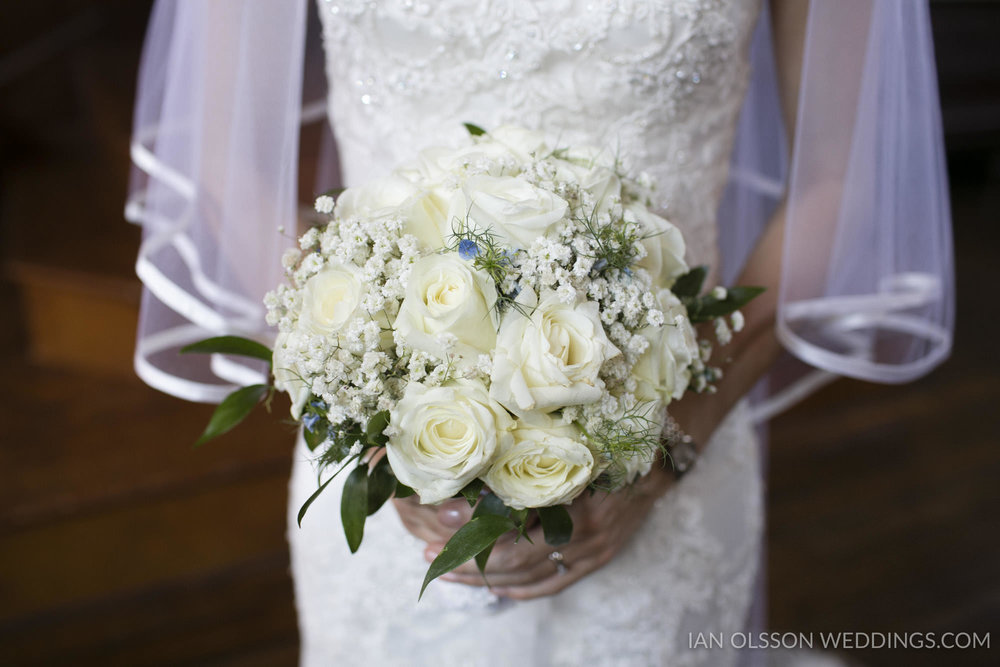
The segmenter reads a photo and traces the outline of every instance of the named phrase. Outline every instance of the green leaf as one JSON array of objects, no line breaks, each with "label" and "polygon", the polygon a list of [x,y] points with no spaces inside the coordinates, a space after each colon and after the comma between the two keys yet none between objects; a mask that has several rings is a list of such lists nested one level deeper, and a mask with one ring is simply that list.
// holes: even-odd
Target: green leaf
[{"label": "green leaf", "polygon": [[475,507],[484,484],[483,480],[476,478],[468,484],[460,491],[461,495],[465,498],[471,507]]},{"label": "green leaf", "polygon": [[691,269],[685,274],[677,278],[670,290],[679,298],[691,298],[695,297],[700,293],[705,279],[708,273],[708,266],[702,265]]},{"label": "green leaf", "polygon": [[257,384],[241,388],[228,395],[217,407],[203,433],[195,443],[196,447],[230,430],[243,420],[261,400],[270,388],[267,384]]},{"label": "green leaf", "polygon": [[511,509],[508,516],[518,525],[522,527],[526,526],[529,513],[529,509],[525,509],[515,510]]},{"label": "green leaf", "polygon": [[342,494],[341,515],[344,530],[348,545],[352,553],[356,552],[362,542],[365,521],[368,514],[368,466],[361,462],[350,474],[346,480]]},{"label": "green leaf", "polygon": [[394,497],[398,499],[402,499],[414,495],[415,491],[411,488],[403,484],[397,480],[395,494],[394,492]]},{"label": "green leaf", "polygon": [[726,299],[717,299],[709,294],[699,297],[688,304],[689,318],[695,323],[707,321],[730,314],[744,306],[765,291],[765,287],[742,287],[738,286],[727,289]]},{"label": "green leaf", "polygon": [[464,127],[466,128],[470,135],[475,137],[480,136],[486,134],[485,130],[478,126],[470,123],[463,123]]},{"label": "green leaf", "polygon": [[492,552],[495,542],[485,548],[485,549],[475,556],[475,562],[484,580],[488,584],[489,583],[486,579],[486,574],[485,569],[489,557]]},{"label": "green leaf", "polygon": [[573,528],[573,522],[565,506],[559,505],[557,506],[538,508],[538,512],[544,534],[545,542],[551,546],[560,546],[569,542],[572,536]]},{"label": "green leaf", "polygon": [[380,446],[385,444],[386,439],[383,433],[389,422],[389,412],[383,410],[372,416],[367,425],[366,430],[366,438],[368,443],[373,445]]},{"label": "green leaf", "polygon": [[419,599],[429,583],[438,577],[456,568],[492,546],[501,535],[515,528],[515,523],[505,517],[489,514],[475,517],[465,524],[451,537],[431,564],[427,572],[420,591]]},{"label": "green leaf", "polygon": [[322,417],[315,422],[312,429],[303,427],[303,435],[309,449],[313,451],[320,445],[332,436],[330,422],[325,418]]},{"label": "green leaf", "polygon": [[256,358],[271,363],[272,359],[272,351],[261,343],[245,338],[237,336],[220,336],[206,339],[183,347],[179,352],[184,353],[227,354]]},{"label": "green leaf", "polygon": [[323,491],[333,480],[336,475],[332,475],[327,481],[320,485],[316,491],[304,502],[297,515],[297,525],[300,527],[307,510]]},{"label": "green leaf", "polygon": [[491,492],[482,498],[476,507],[473,513],[473,518],[484,515],[494,515],[508,517],[511,511],[498,496]]},{"label": "green leaf", "polygon": [[371,515],[378,511],[393,494],[397,486],[397,482],[389,464],[387,457],[383,457],[370,472],[368,477],[367,492],[368,503],[366,512]]}]

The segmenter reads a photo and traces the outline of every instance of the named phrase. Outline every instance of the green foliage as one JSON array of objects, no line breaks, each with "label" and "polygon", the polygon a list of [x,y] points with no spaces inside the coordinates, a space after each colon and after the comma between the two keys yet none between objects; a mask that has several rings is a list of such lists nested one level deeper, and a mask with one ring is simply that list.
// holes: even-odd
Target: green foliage
[{"label": "green foliage", "polygon": [[560,546],[569,542],[572,536],[573,528],[573,522],[565,506],[560,505],[549,507],[544,507],[537,510],[542,526],[545,542],[551,546]]},{"label": "green foliage", "polygon": [[689,318],[694,323],[706,322],[732,313],[741,308],[765,291],[764,287],[738,287],[727,288],[725,299],[720,299],[709,293],[686,301]]},{"label": "green foliage", "polygon": [[494,283],[497,293],[496,310],[498,315],[502,315],[509,307],[520,308],[521,304],[515,301],[517,293],[503,293],[502,287],[508,275],[515,268],[516,250],[514,254],[497,239],[490,229],[478,230],[469,225],[467,220],[455,219],[451,236],[452,243],[445,248],[449,251],[459,251],[463,243],[472,243],[476,249],[474,256],[470,259],[475,269],[485,272]]},{"label": "green foliage", "polygon": [[640,227],[636,224],[627,222],[622,218],[612,220],[607,224],[601,225],[596,221],[596,210],[592,217],[578,220],[585,227],[585,233],[593,239],[597,247],[594,255],[595,263],[592,272],[598,274],[610,269],[622,271],[630,270],[635,260],[637,252],[636,243],[641,238]]},{"label": "green foliage", "polygon": [[336,476],[335,474],[326,480],[328,481],[322,483],[312,495],[304,502],[297,515],[297,524],[300,528],[303,519],[308,509],[311,505],[319,496]]},{"label": "green foliage", "polygon": [[476,478],[468,484],[460,491],[460,495],[464,497],[471,507],[475,507],[484,486],[483,479]]},{"label": "green foliage", "polygon": [[473,513],[473,517],[481,516],[486,514],[490,514],[508,517],[511,511],[495,493],[490,492],[483,496]]},{"label": "green foliage", "polygon": [[329,196],[335,198],[342,194],[346,189],[342,187],[335,187],[327,190],[314,197],[314,200],[321,196]]},{"label": "green foliage", "polygon": [[249,339],[237,336],[219,336],[196,342],[181,348],[180,353],[226,354],[256,358],[271,363],[272,359],[272,351],[264,345]]},{"label": "green foliage", "polygon": [[366,441],[369,445],[376,446],[384,446],[388,439],[382,434],[389,423],[390,415],[388,411],[383,410],[373,415],[366,426],[365,431]]},{"label": "green foliage", "polygon": [[317,414],[311,406],[307,406],[302,415],[303,429],[303,433],[304,439],[310,451],[315,451],[316,448],[328,441],[333,439],[334,432],[331,423],[321,414]]},{"label": "green foliage", "polygon": [[579,426],[584,434],[601,453],[604,459],[610,464],[601,479],[594,483],[596,487],[612,491],[621,486],[625,469],[622,462],[635,456],[644,457],[652,457],[656,451],[662,450],[659,434],[657,415],[650,415],[650,411],[655,407],[656,403],[638,403],[615,419],[605,418],[591,431]]},{"label": "green foliage", "polygon": [[203,433],[195,443],[196,447],[230,430],[246,418],[246,417],[271,389],[270,385],[257,384],[241,388],[228,395],[217,407]]},{"label": "green foliage", "polygon": [[364,526],[368,512],[369,503],[368,496],[368,466],[361,461],[346,479],[342,495],[341,510],[341,516],[343,527],[349,548],[352,553],[356,552],[360,545],[363,537]]},{"label": "green foliage", "polygon": [[493,514],[485,514],[474,517],[452,536],[431,564],[425,576],[418,598],[422,596],[428,584],[438,577],[453,570],[494,545],[499,537],[510,530],[517,528],[516,524],[509,518]]},{"label": "green foliage", "polygon": [[683,300],[696,297],[701,291],[703,285],[708,273],[708,268],[705,264],[692,268],[686,273],[676,279],[671,289],[675,296]]},{"label": "green foliage", "polygon": [[367,487],[367,495],[368,501],[367,512],[369,516],[377,512],[394,493],[397,487],[397,482],[387,458],[383,456],[369,472]]},{"label": "green foliage", "polygon": [[411,488],[403,484],[397,480],[396,487],[394,495],[395,498],[400,499],[406,498],[411,496],[415,494],[415,491]]},{"label": "green foliage", "polygon": [[481,136],[488,133],[484,129],[474,124],[470,123],[462,123],[471,136],[476,137]]}]

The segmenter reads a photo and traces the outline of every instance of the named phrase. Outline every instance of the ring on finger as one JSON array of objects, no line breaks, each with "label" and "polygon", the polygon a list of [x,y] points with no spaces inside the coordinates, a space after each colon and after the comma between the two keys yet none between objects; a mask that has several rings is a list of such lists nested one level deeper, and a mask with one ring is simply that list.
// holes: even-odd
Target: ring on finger
[{"label": "ring on finger", "polygon": [[548,559],[556,565],[556,571],[558,575],[564,575],[568,572],[569,568],[562,553],[558,551],[554,551],[549,554]]}]

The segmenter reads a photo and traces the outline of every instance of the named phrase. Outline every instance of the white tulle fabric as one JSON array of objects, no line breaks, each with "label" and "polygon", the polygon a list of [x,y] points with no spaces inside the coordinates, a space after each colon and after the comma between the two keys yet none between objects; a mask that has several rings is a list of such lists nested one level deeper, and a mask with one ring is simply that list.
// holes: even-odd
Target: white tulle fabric
[{"label": "white tulle fabric", "polygon": [[789,224],[786,231],[777,332],[786,347],[807,363],[825,370],[874,381],[905,382],[921,376],[942,361],[950,351],[953,314],[950,218],[932,44],[926,5],[917,1],[816,2],[809,16],[806,52],[788,200]]},{"label": "white tulle fabric", "polygon": [[[265,339],[263,294],[283,280],[280,255],[294,240],[300,101],[306,4],[276,0],[248,2],[186,2],[163,0],[154,6],[141,65],[131,153],[134,167],[125,217],[143,225],[143,238],[135,270],[145,286],[135,354],[135,371],[149,384],[165,392],[193,401],[218,402],[237,386],[262,381],[264,367],[217,355],[208,360],[200,355],[185,358],[177,353],[181,346],[213,335],[236,334]],[[284,44],[287,48],[263,48],[264,44]],[[283,236],[278,229],[283,226],[291,230]]]}]

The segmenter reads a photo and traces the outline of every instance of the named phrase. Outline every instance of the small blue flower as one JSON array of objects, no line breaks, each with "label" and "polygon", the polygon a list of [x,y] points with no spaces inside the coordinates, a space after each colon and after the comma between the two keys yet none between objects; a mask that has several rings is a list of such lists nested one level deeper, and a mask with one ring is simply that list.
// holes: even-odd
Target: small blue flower
[{"label": "small blue flower", "polygon": [[480,250],[477,244],[472,239],[464,239],[460,241],[458,249],[460,257],[465,260],[472,260],[480,254]]},{"label": "small blue flower", "polygon": [[591,275],[596,275],[603,271],[608,265],[608,261],[602,257],[596,261],[593,265],[591,271]]},{"label": "small blue flower", "polygon": [[320,419],[319,415],[309,413],[302,416],[301,420],[304,426],[307,431],[313,431],[316,423]]}]

